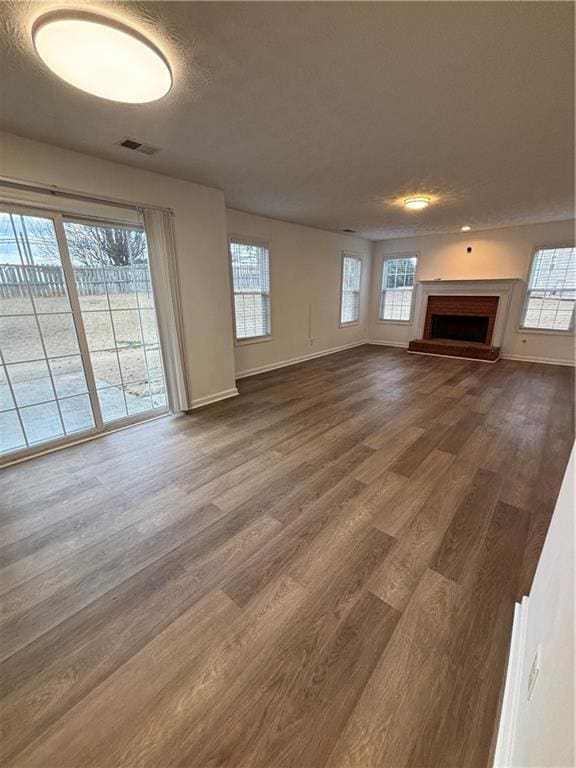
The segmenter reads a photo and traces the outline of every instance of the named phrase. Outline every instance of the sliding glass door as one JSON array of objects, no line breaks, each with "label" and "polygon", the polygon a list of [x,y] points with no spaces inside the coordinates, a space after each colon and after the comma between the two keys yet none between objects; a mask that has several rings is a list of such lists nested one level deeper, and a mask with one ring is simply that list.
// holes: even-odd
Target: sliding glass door
[{"label": "sliding glass door", "polygon": [[166,408],[166,389],[159,345],[145,233],[133,227],[64,220],[64,227],[74,274],[101,413],[105,424],[154,410]]},{"label": "sliding glass door", "polygon": [[0,212],[0,460],[92,433],[166,411],[166,390],[154,307],[145,234],[139,227],[64,219],[58,213],[4,207]]},{"label": "sliding glass door", "polygon": [[95,421],[60,252],[54,219],[11,212],[0,212],[0,452],[4,454],[60,439],[95,427]]}]

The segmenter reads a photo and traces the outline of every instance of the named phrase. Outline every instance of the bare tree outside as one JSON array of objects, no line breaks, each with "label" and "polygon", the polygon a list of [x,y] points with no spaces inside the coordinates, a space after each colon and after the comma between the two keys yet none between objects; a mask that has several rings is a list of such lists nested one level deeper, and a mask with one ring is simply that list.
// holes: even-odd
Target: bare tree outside
[{"label": "bare tree outside", "polygon": [[[66,225],[66,238],[74,266],[102,267],[145,266],[147,262],[146,238],[143,232],[133,229],[82,224],[68,221]],[[59,253],[51,221],[37,218],[30,220],[20,226],[19,231],[9,234],[11,242],[16,241],[24,263],[60,264]]]},{"label": "bare tree outside", "polygon": [[66,235],[71,256],[74,264],[90,267],[107,266],[134,266],[145,265],[147,261],[146,239],[143,232],[132,229],[92,226],[66,222]]}]

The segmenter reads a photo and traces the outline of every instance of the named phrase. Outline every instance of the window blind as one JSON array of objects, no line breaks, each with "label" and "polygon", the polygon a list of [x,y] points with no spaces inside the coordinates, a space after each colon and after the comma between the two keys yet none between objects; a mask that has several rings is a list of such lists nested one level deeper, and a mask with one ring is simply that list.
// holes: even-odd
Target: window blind
[{"label": "window blind", "polygon": [[522,319],[522,328],[567,331],[574,327],[574,316],[576,297],[576,248],[572,247],[539,249],[535,254],[532,265]]},{"label": "window blind", "polygon": [[358,322],[360,310],[360,296],[362,263],[362,259],[344,254],[342,269],[341,304],[340,320],[341,324],[354,323]]},{"label": "window blind", "polygon": [[268,336],[271,332],[270,281],[269,254],[268,249],[263,245],[234,241],[230,241],[230,251],[234,300],[235,330],[237,340],[249,339]]},{"label": "window blind", "polygon": [[415,281],[415,273],[417,260],[416,256],[397,259],[387,259],[383,262],[380,310],[379,319],[384,320],[409,321],[411,317],[413,290]]}]

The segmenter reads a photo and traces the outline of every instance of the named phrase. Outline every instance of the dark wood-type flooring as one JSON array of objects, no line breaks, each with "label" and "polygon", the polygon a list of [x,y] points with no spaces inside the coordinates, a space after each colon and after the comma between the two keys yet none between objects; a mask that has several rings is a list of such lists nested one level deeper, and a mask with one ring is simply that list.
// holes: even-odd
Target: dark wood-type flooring
[{"label": "dark wood-type flooring", "polygon": [[322,768],[476,767],[488,764],[508,650],[514,601],[529,588],[573,441],[573,371],[569,368],[504,361],[495,364],[406,354],[404,350],[366,346],[239,382],[241,396],[180,417],[162,419],[5,469],[0,476],[2,514],[1,729],[3,765],[25,768],[135,767]]}]

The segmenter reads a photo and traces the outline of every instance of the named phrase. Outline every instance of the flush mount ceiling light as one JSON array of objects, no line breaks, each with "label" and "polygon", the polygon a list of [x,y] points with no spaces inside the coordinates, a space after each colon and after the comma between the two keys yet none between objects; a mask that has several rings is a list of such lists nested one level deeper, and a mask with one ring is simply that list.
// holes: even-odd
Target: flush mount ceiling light
[{"label": "flush mount ceiling light", "polygon": [[429,206],[430,202],[430,197],[423,197],[413,197],[405,199],[403,203],[404,207],[411,210],[421,210]]},{"label": "flush mount ceiling light", "polygon": [[32,34],[35,49],[39,56],[54,73],[70,84],[91,94],[114,101],[137,104],[154,101],[166,95],[172,86],[172,75],[168,62],[160,50],[140,33],[115,20],[86,11],[53,11],[40,16],[33,25]]},{"label": "flush mount ceiling light", "polygon": [[464,225],[461,227],[461,231],[463,232],[467,232],[471,230],[471,226],[469,225]]}]

